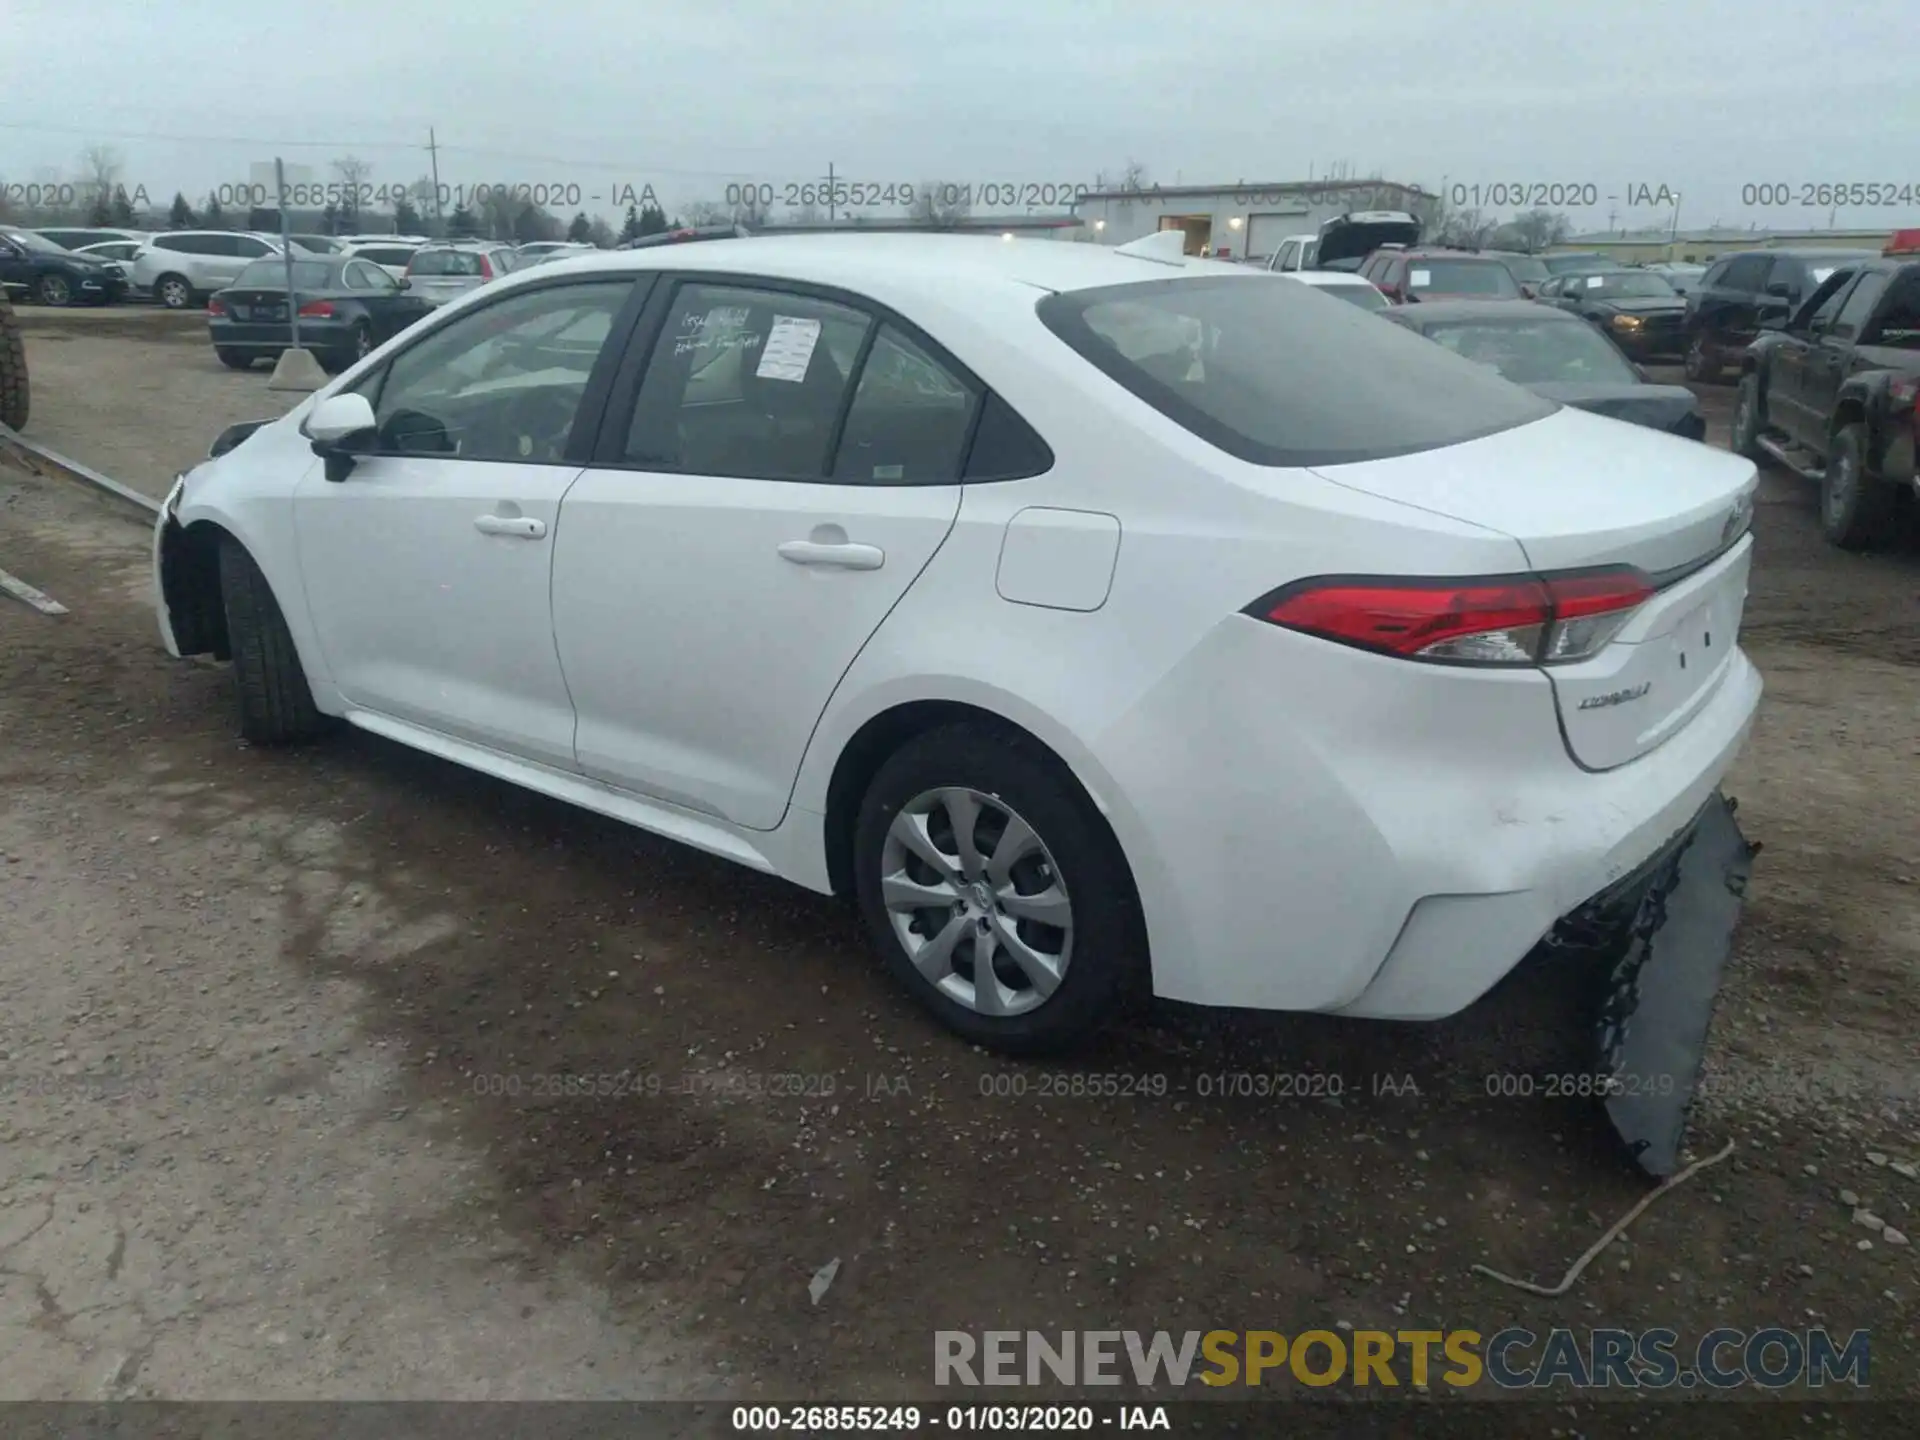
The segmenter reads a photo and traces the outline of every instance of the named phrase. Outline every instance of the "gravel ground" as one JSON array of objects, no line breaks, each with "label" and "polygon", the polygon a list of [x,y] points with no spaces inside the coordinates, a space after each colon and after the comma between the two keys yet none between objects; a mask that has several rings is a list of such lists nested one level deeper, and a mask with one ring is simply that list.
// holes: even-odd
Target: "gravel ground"
[{"label": "gravel ground", "polygon": [[[1702,1154],[1736,1139],[1736,1158],[1662,1200],[1562,1298],[1528,1297],[1469,1272],[1476,1261],[1550,1282],[1646,1189],[1586,1104],[1490,1096],[1488,1075],[1562,1072],[1579,1063],[1564,986],[1533,965],[1461,1018],[1423,1027],[1156,1008],[1067,1065],[1015,1066],[967,1048],[926,1022],[871,962],[854,917],[831,902],[356,733],[291,756],[238,743],[223,669],[166,659],[152,628],[142,529],[61,484],[0,470],[0,564],[72,608],[63,618],[0,606],[0,1070],[13,1090],[0,1117],[0,1397],[659,1396],[926,1398],[934,1328],[1410,1328],[1815,1326],[1872,1328],[1876,1395],[1914,1394],[1916,1247],[1868,1239],[1842,1189],[1904,1233],[1920,1232],[1914,1014],[1920,934],[1913,717],[1920,709],[1919,547],[1853,558],[1820,542],[1804,487],[1767,478],[1746,643],[1770,686],[1758,731],[1729,786],[1762,853],[1728,979],[1693,1141]],[[46,444],[135,484],[170,475],[222,422],[256,412],[265,386],[184,345],[36,337],[34,430]],[[1230,1070],[1340,1076],[1339,1101],[1201,1098],[1201,1078]],[[96,393],[141,380],[110,416],[62,398],[86,374]],[[574,1094],[544,1077],[622,1074],[628,1094]],[[1164,1095],[1077,1096],[1062,1074]],[[807,1280],[837,1258],[838,1278],[816,1307]],[[77,346],[125,349],[96,375]],[[1707,392],[1722,435],[1728,391]]]}]

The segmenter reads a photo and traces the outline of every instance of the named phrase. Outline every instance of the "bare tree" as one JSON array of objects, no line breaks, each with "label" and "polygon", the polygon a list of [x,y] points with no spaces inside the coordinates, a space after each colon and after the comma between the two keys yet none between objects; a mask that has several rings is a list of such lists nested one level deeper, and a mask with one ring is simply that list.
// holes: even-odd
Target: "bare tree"
[{"label": "bare tree", "polygon": [[333,160],[332,167],[340,182],[341,194],[338,204],[342,220],[352,222],[346,227],[350,231],[359,229],[357,218],[361,207],[362,188],[371,179],[373,164],[351,155]]},{"label": "bare tree", "polygon": [[823,222],[825,217],[816,203],[809,202],[800,206],[790,209],[786,217],[789,223],[800,225],[817,225]]},{"label": "bare tree", "polygon": [[685,216],[688,226],[703,226],[725,224],[735,219],[736,208],[719,202],[709,201],[696,201],[686,207]]},{"label": "bare tree", "polygon": [[1498,226],[1498,221],[1477,207],[1467,207],[1450,211],[1434,238],[1440,243],[1474,249],[1483,248]]},{"label": "bare tree", "polygon": [[92,145],[82,151],[80,159],[80,175],[78,187],[82,207],[107,205],[121,181],[124,170],[124,159],[118,150],[109,145]]},{"label": "bare tree", "polygon": [[1509,225],[1522,249],[1531,254],[1535,254],[1567,239],[1572,229],[1570,218],[1563,213],[1537,208],[1517,215]]},{"label": "bare tree", "polygon": [[970,198],[964,187],[940,180],[928,180],[917,186],[907,212],[907,217],[918,225],[937,231],[956,230],[971,212]]}]

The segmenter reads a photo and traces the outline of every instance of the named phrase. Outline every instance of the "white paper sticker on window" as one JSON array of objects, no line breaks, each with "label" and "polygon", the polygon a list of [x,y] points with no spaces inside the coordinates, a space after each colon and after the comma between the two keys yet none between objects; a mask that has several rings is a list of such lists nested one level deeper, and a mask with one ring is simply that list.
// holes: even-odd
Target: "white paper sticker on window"
[{"label": "white paper sticker on window", "polygon": [[1432,277],[1430,270],[1422,269],[1413,269],[1410,274],[1410,284],[1415,287],[1423,287],[1430,286]]},{"label": "white paper sticker on window", "polygon": [[1589,289],[1598,288],[1604,284],[1605,277],[1596,275],[1585,278],[1585,287]]},{"label": "white paper sticker on window", "polygon": [[793,382],[804,381],[813,352],[821,333],[821,324],[818,320],[776,315],[755,372],[758,377]]}]

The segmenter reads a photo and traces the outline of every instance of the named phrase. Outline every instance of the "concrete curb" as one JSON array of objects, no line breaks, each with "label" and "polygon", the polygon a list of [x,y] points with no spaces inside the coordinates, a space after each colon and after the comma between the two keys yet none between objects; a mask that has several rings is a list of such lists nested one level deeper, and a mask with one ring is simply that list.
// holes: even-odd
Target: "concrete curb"
[{"label": "concrete curb", "polygon": [[139,508],[150,518],[159,516],[161,503],[81,463],[59,454],[0,424],[0,456],[11,459],[22,468],[32,473],[77,481]]}]

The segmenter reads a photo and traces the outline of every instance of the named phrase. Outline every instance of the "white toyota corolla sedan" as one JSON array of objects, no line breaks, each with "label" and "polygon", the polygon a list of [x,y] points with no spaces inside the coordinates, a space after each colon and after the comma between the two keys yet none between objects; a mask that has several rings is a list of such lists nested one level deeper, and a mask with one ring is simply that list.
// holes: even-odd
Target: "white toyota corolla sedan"
[{"label": "white toyota corolla sedan", "polygon": [[1057,1047],[1089,1031],[1132,989],[1204,1005],[1435,1019],[1470,1005],[1559,925],[1683,846],[1750,730],[1762,684],[1736,643],[1746,594],[1754,465],[1708,448],[1557,405],[1315,288],[1227,264],[1051,241],[887,235],[723,239],[556,262],[478,290],[390,342],[280,420],[230,432],[167,496],[154,555],[168,650],[231,659],[243,735],[264,744],[309,740],[342,721],[857,903],[899,981],[962,1036],[1012,1053]]}]

